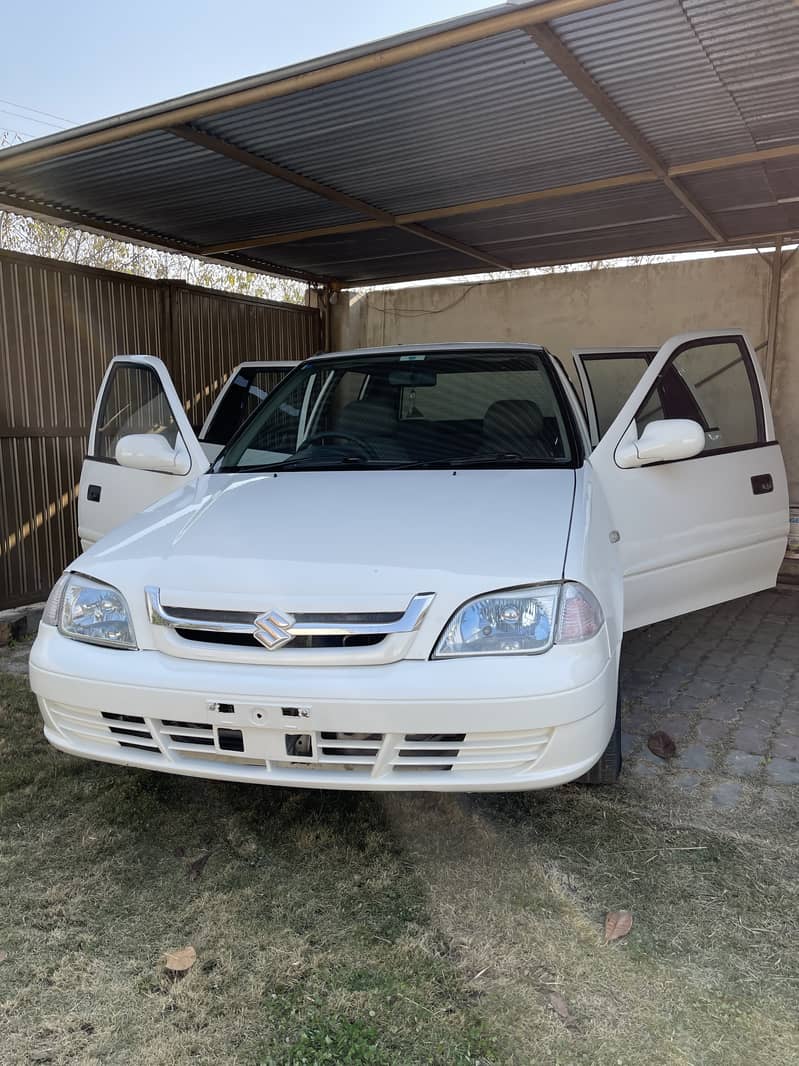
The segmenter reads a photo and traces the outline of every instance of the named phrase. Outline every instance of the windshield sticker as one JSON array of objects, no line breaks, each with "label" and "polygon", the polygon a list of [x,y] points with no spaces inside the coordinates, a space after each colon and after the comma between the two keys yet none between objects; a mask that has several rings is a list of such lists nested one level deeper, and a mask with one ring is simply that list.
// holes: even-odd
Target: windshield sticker
[{"label": "windshield sticker", "polygon": [[400,357],[400,361],[423,361],[427,358],[425,354],[409,354],[407,355],[403,355]]}]

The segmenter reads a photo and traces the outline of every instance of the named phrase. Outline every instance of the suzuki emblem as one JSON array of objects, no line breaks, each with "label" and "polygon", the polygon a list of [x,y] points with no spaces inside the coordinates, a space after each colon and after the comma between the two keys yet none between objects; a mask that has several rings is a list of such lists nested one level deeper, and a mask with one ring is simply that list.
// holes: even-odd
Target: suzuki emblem
[{"label": "suzuki emblem", "polygon": [[273,609],[256,617],[255,622],[254,636],[267,650],[275,650],[287,644],[293,639],[289,631],[296,622],[292,615],[283,613]]}]

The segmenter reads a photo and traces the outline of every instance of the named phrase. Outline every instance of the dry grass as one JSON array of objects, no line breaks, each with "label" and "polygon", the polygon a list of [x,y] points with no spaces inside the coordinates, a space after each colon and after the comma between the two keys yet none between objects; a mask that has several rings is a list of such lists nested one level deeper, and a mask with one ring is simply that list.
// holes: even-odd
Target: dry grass
[{"label": "dry grass", "polygon": [[[705,824],[676,796],[653,796],[651,784],[593,793],[574,788],[539,794],[479,797],[395,796],[297,792],[196,781],[84,763],[51,751],[41,737],[38,715],[22,681],[2,677],[0,688],[0,948],[0,1062],[169,1064],[433,1063],[748,1066],[799,1062],[796,1010],[799,975],[795,817],[775,814],[741,827]],[[632,910],[636,922],[628,939],[604,947],[601,934],[604,911],[622,907]],[[164,951],[194,944],[199,961],[182,981],[169,979],[160,962]],[[189,879],[189,863],[206,850],[211,854],[198,880]],[[567,1018],[552,1008],[554,992],[568,1005]]]}]

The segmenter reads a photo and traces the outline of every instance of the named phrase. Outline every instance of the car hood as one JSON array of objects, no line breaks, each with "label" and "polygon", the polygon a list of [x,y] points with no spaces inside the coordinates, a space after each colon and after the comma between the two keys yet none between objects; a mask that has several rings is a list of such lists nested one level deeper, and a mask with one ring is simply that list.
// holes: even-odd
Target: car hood
[{"label": "car hood", "polygon": [[274,606],[289,610],[400,610],[416,592],[434,592],[457,602],[492,589],[556,580],[562,576],[575,487],[574,470],[488,470],[294,472],[275,474],[211,474],[154,505],[96,543],[72,567],[130,592],[149,584],[161,587],[163,603],[261,611]]}]

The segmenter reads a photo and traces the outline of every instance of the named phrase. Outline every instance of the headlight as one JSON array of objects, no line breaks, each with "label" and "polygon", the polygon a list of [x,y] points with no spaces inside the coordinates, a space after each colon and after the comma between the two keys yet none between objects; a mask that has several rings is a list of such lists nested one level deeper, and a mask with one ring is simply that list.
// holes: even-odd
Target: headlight
[{"label": "headlight", "polygon": [[600,605],[591,592],[582,585],[567,582],[557,584],[534,586],[491,593],[469,601],[456,611],[445,628],[433,653],[433,658],[505,654],[534,654],[546,651],[555,643],[572,643],[589,639],[601,629],[604,621]]},{"label": "headlight", "polygon": [[128,649],[136,649],[135,636],[128,606],[122,594],[114,588],[79,574],[66,573],[55,585],[48,599],[42,619],[46,624],[55,625],[64,636],[89,643]]}]

